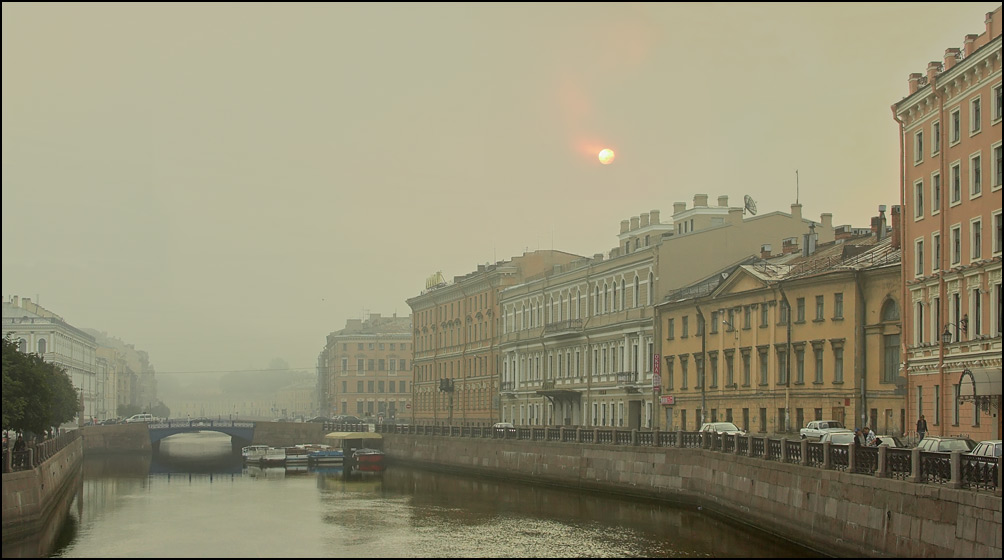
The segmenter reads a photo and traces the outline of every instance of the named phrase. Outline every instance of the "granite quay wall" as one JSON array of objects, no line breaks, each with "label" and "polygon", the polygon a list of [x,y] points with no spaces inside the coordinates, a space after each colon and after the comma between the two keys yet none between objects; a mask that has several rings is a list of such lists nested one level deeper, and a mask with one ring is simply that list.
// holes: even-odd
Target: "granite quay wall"
[{"label": "granite quay wall", "polygon": [[633,497],[696,505],[823,553],[839,556],[904,557],[1001,557],[1002,498],[989,492],[952,488],[945,484],[924,484],[845,471],[830,470],[695,447],[655,447],[433,436],[384,433],[384,449],[391,460],[423,467],[519,480],[533,483],[613,493]]},{"label": "granite quay wall", "polygon": [[[4,557],[8,556],[9,548],[27,537],[36,545],[53,540],[61,527],[61,523],[52,523],[53,518],[65,514],[77,488],[82,484],[83,438],[71,436],[70,441],[35,468],[2,474],[2,540],[4,544]],[[43,556],[45,552],[39,552],[38,556]]]},{"label": "granite quay wall", "polygon": [[152,451],[148,426],[142,422],[126,424],[86,426],[78,430],[81,434],[84,451],[88,453],[145,452]]},{"label": "granite quay wall", "polygon": [[319,423],[269,422],[255,422],[253,444],[281,447],[307,443],[324,443],[324,437],[328,432],[323,424]]}]

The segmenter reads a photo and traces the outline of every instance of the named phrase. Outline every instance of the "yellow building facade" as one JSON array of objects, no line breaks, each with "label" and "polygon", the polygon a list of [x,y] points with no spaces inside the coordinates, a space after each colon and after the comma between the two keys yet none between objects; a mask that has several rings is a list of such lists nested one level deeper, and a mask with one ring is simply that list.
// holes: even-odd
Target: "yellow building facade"
[{"label": "yellow building facade", "polygon": [[656,307],[659,356],[662,362],[661,385],[657,395],[661,413],[661,429],[695,431],[703,422],[730,421],[751,433],[794,434],[810,420],[837,419],[851,426],[869,425],[881,433],[898,434],[905,432],[905,381],[899,374],[900,352],[900,254],[883,233],[884,225],[873,234],[819,244],[818,248],[743,264],[726,269],[674,293]]}]

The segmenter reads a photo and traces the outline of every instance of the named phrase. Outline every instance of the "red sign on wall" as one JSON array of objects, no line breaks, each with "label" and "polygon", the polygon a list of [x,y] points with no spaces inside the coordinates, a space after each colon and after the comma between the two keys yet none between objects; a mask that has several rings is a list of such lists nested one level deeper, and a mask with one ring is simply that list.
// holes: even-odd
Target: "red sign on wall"
[{"label": "red sign on wall", "polygon": [[675,403],[675,397],[672,395],[664,395],[660,397],[660,404],[665,405],[674,405]]}]

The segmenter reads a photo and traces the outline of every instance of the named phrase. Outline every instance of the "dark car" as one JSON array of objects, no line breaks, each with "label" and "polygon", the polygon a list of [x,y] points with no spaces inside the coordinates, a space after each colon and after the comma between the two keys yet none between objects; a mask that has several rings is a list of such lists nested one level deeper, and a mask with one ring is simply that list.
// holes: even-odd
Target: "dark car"
[{"label": "dark car", "polygon": [[306,421],[312,423],[328,423],[337,422],[336,420],[329,418],[321,416],[317,416]]},{"label": "dark car", "polygon": [[922,451],[930,452],[949,453],[953,451],[959,451],[963,453],[968,453],[976,447],[977,443],[972,439],[961,437],[952,437],[928,436],[919,442],[917,446]]},{"label": "dark car", "polygon": [[364,421],[355,416],[351,415],[338,415],[332,419],[332,422],[339,424],[360,424],[364,423]]}]

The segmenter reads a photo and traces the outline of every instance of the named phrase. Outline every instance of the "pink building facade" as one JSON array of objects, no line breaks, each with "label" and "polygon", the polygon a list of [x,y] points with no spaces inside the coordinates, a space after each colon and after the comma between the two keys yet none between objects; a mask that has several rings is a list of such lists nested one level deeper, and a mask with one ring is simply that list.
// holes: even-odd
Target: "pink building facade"
[{"label": "pink building facade", "polygon": [[915,426],[920,414],[925,415],[930,435],[966,435],[976,440],[1000,439],[1002,296],[1001,260],[1002,250],[1002,104],[1002,9],[986,14],[984,33],[966,35],[963,48],[947,48],[943,61],[929,62],[926,73],[909,75],[909,95],[891,107],[900,126],[902,227],[894,229],[902,232],[904,368],[907,385],[908,426]]}]

